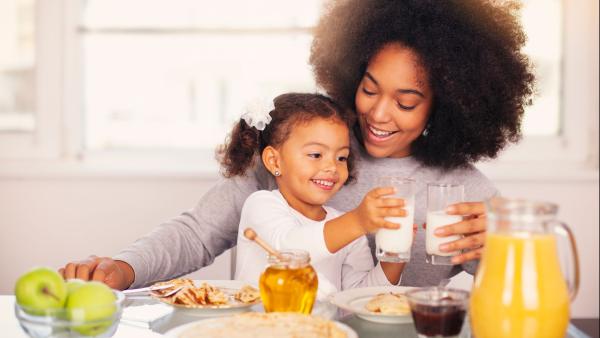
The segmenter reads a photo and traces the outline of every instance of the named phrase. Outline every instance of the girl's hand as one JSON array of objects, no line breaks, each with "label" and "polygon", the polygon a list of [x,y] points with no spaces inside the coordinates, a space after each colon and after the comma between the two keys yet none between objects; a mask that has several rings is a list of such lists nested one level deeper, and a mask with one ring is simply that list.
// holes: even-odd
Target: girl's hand
[{"label": "girl's hand", "polygon": [[394,188],[390,187],[376,188],[368,192],[363,199],[360,205],[355,209],[351,211],[356,216],[359,223],[366,233],[375,233],[379,228],[397,229],[401,226],[395,223],[389,222],[384,219],[386,217],[402,217],[406,215],[406,211],[402,208],[404,205],[404,200],[399,198],[383,197],[394,193]]},{"label": "girl's hand", "polygon": [[78,278],[86,281],[91,280],[103,282],[112,288],[122,290],[126,289],[133,283],[134,277],[134,270],[130,265],[122,261],[117,261],[107,257],[98,257],[93,255],[81,261],[69,262],[64,267],[59,269],[59,273],[66,279]]},{"label": "girl's hand", "polygon": [[459,264],[472,260],[479,259],[483,250],[486,233],[486,223],[485,206],[483,202],[465,202],[452,205],[447,209],[447,213],[453,215],[461,215],[465,216],[464,220],[460,222],[452,224],[436,229],[435,234],[444,237],[454,235],[465,235],[461,239],[441,245],[440,250],[446,252],[451,252],[459,250],[464,250],[466,251],[452,258],[452,263]]}]

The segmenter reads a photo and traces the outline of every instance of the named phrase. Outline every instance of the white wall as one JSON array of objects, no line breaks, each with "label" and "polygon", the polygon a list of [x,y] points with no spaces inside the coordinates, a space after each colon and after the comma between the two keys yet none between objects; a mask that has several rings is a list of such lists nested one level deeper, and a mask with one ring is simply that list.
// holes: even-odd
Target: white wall
[{"label": "white wall", "polygon": [[[191,207],[210,185],[213,179],[153,177],[140,178],[124,177],[83,177],[77,178],[56,176],[47,178],[0,178],[0,294],[12,293],[13,282],[20,274],[36,264],[57,267],[71,259],[83,258],[92,253],[110,256],[139,236],[147,232],[162,221],[178,214],[186,208]],[[514,179],[500,179],[495,180],[504,195],[557,202],[561,207],[560,218],[568,223],[574,230],[578,241],[582,270],[581,291],[573,306],[573,317],[598,317],[598,296],[599,222],[598,177],[597,173],[584,177],[575,177],[559,179],[529,179],[525,181]],[[226,279],[230,277],[229,254],[218,258],[215,264],[194,275],[206,278]]]}]

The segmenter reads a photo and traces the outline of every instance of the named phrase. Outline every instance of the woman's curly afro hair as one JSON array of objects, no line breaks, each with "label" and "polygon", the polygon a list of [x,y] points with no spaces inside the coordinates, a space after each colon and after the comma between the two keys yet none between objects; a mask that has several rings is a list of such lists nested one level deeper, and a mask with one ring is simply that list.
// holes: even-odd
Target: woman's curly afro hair
[{"label": "woman's curly afro hair", "polygon": [[450,169],[464,166],[484,158],[493,158],[510,142],[517,142],[521,136],[521,122],[525,106],[529,104],[534,90],[534,78],[529,60],[521,51],[526,39],[518,18],[518,4],[510,1],[476,0],[346,0],[330,2],[315,30],[310,60],[318,84],[334,99],[347,109],[353,109],[356,91],[370,59],[386,44],[399,43],[419,54],[421,63],[429,76],[429,82],[434,94],[434,100],[428,123],[428,135],[418,137],[411,145],[412,155],[425,165]]}]

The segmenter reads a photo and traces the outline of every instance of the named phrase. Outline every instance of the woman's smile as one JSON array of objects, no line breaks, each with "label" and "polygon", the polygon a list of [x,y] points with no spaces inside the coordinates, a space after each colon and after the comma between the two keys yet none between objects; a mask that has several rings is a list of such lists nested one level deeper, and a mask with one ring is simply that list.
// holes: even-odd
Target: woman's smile
[{"label": "woman's smile", "polygon": [[387,130],[379,128],[377,128],[367,122],[366,124],[369,132],[369,137],[373,138],[374,143],[375,142],[384,141],[388,140],[391,136],[398,132],[398,130],[394,131]]},{"label": "woman's smile", "polygon": [[399,44],[390,44],[385,46],[372,57],[356,92],[355,103],[365,147],[370,155],[378,158],[389,157],[403,157],[411,155],[411,144],[419,137],[426,126],[430,111],[433,95],[428,82],[427,74],[421,66],[420,58],[415,52]]}]

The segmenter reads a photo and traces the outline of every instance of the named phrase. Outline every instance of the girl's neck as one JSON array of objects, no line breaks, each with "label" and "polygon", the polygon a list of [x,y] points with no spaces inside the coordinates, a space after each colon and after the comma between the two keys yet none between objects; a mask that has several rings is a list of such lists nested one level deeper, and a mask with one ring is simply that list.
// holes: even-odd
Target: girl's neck
[{"label": "girl's neck", "polygon": [[304,216],[312,220],[317,221],[321,221],[325,219],[327,213],[322,205],[314,205],[308,204],[298,199],[294,196],[284,190],[280,189],[279,190],[283,197],[291,208],[292,208]]}]

